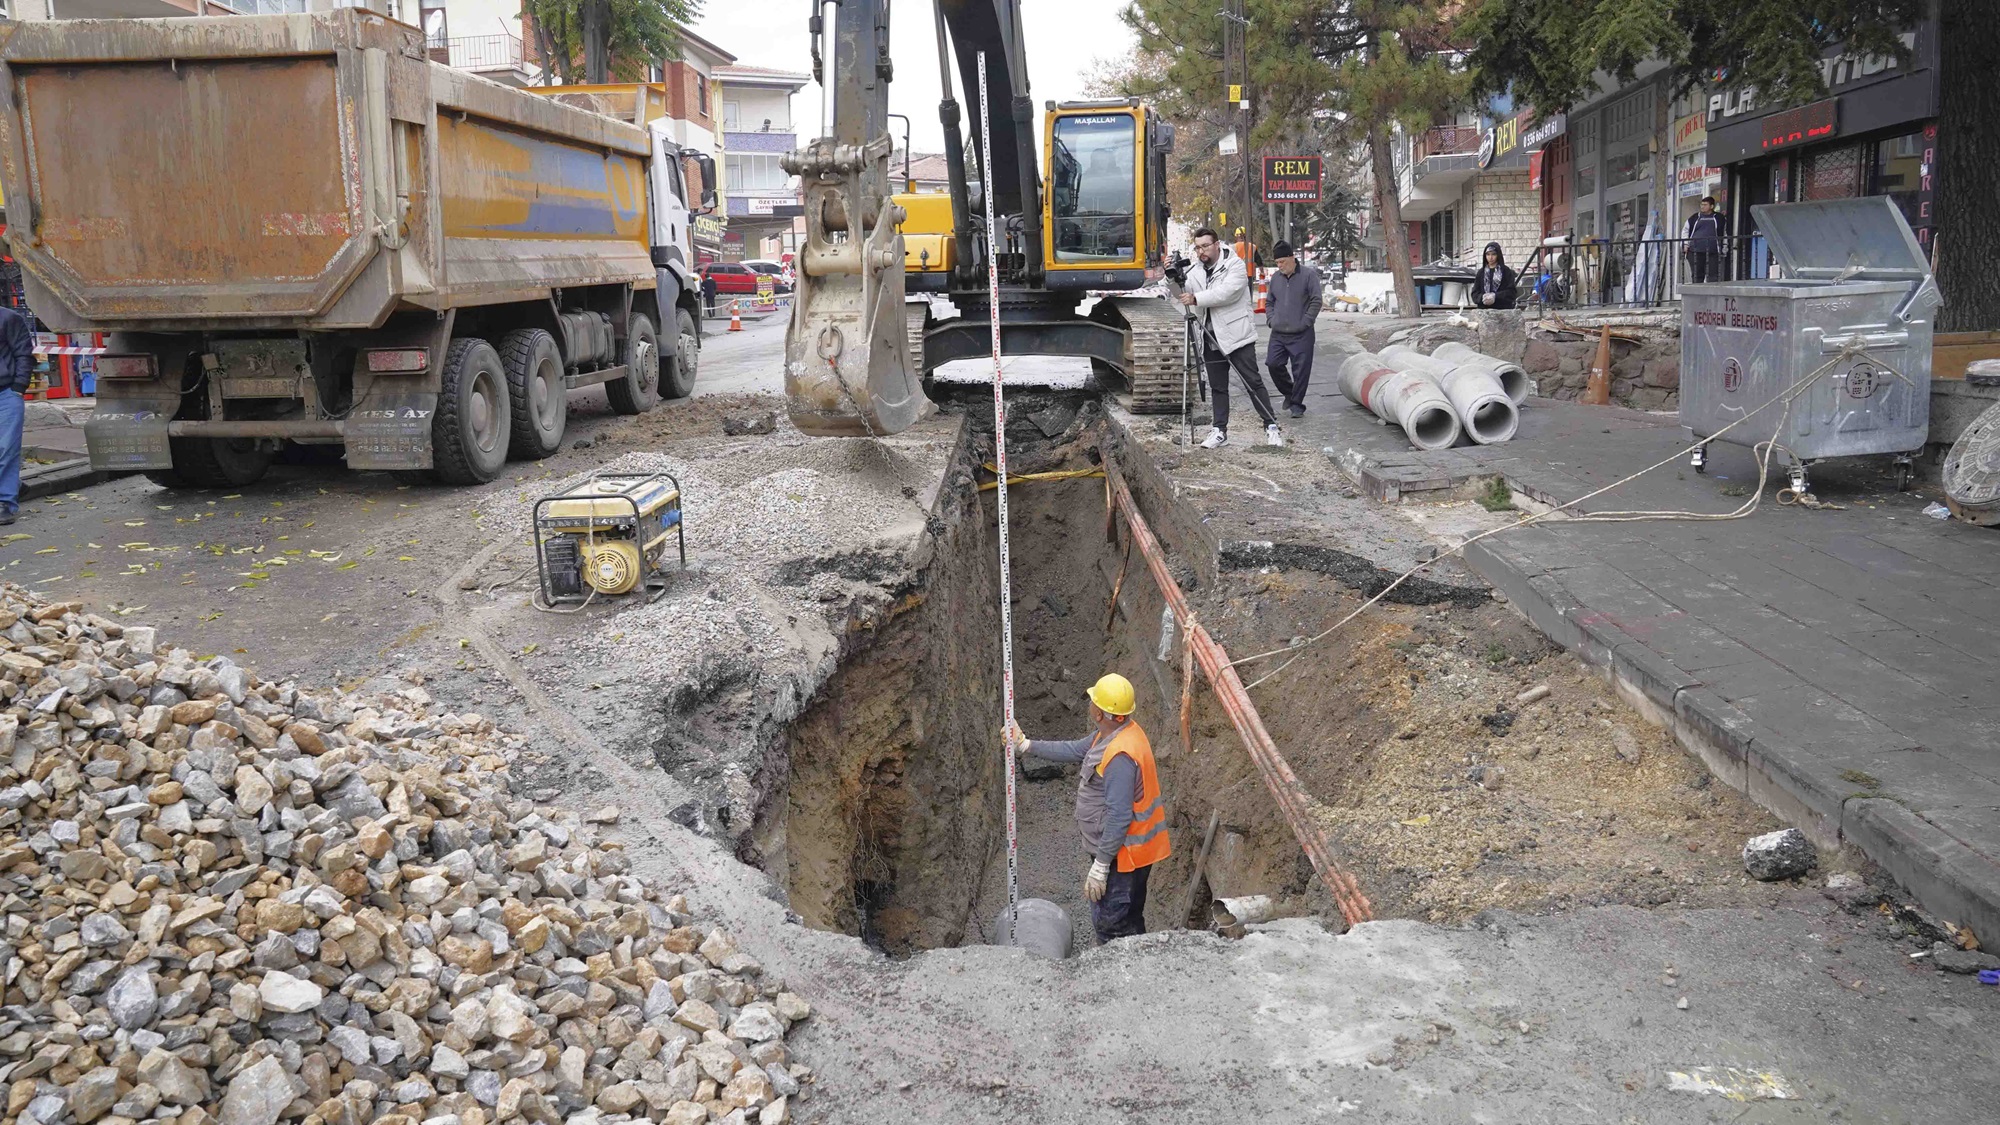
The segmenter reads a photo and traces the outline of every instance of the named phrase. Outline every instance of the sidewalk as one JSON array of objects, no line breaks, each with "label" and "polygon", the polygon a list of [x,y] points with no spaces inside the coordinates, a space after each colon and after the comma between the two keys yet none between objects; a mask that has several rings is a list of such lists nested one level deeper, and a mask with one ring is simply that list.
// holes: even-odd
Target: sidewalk
[{"label": "sidewalk", "polygon": [[[1473,544],[1465,561],[1522,609],[1547,635],[1613,676],[1626,696],[1668,726],[1720,776],[1824,843],[1852,844],[1899,879],[1929,909],[2000,943],[2000,678],[2000,534],[1920,514],[1932,496],[1896,492],[1880,466],[1829,464],[1813,468],[1812,490],[1845,511],[1782,507],[1769,498],[1745,520],[1611,523],[1552,521]],[[1425,453],[1339,395],[1334,372],[1354,341],[1328,337],[1322,320],[1322,348],[1306,416],[1286,424],[1291,442],[1324,451],[1378,501],[1419,500],[1502,476],[1515,491],[1550,504],[1571,500],[1674,453],[1685,441],[1673,417],[1531,398],[1514,442]],[[1586,505],[1586,509],[1729,511],[1747,499],[1756,471],[1746,449],[1717,446],[1706,478],[1677,462]]]},{"label": "sidewalk", "polygon": [[90,469],[83,426],[95,402],[86,398],[54,401],[32,401],[25,404],[21,500],[27,501],[87,486],[109,478],[109,474]]}]

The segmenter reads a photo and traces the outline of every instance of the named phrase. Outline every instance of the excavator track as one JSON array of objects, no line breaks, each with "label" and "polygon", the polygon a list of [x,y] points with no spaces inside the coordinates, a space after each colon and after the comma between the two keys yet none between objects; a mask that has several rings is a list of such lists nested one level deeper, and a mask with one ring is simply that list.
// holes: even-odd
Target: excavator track
[{"label": "excavator track", "polygon": [[1174,414],[1182,411],[1184,399],[1197,396],[1193,383],[1185,384],[1185,318],[1177,306],[1162,298],[1131,296],[1102,299],[1092,313],[1093,318],[1108,320],[1107,310],[1125,325],[1128,331],[1125,372],[1130,396],[1130,411],[1141,414]]},{"label": "excavator track", "polygon": [[913,374],[920,380],[929,373],[924,362],[925,336],[930,310],[929,300],[918,302],[906,302],[905,306],[907,334]]}]

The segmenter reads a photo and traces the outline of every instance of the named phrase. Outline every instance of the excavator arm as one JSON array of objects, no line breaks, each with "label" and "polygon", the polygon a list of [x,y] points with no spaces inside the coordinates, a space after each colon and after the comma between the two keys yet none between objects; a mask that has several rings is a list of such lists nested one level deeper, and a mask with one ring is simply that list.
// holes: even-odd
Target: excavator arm
[{"label": "excavator arm", "polygon": [[[826,94],[818,138],[784,157],[783,167],[801,177],[806,230],[785,347],[788,414],[801,432],[819,436],[881,436],[900,432],[916,422],[926,403],[906,335],[902,210],[894,203],[888,162],[893,146],[888,127],[890,0],[810,0],[815,74]],[[1021,226],[1015,270],[1032,285],[1042,281],[1040,180],[1018,0],[936,0],[936,28],[944,97],[941,103],[959,269],[983,273],[985,260],[975,255],[968,177],[950,71],[956,69],[970,102],[977,106],[978,55],[986,53],[991,117],[973,122],[991,141],[993,168],[981,171],[982,189],[992,191],[996,214],[1017,216]],[[1008,238],[986,240],[1006,248]]]}]

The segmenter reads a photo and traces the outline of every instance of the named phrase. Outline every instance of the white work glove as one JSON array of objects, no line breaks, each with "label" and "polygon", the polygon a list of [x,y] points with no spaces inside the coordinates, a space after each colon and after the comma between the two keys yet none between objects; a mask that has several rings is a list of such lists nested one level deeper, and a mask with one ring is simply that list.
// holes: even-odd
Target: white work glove
[{"label": "white work glove", "polygon": [[1085,882],[1084,891],[1087,901],[1094,904],[1101,900],[1105,892],[1110,870],[1109,864],[1101,860],[1093,861]]},{"label": "white work glove", "polygon": [[1027,738],[1018,725],[1014,724],[1009,726],[1005,732],[1006,736],[1012,739],[1017,754],[1026,754],[1031,746],[1031,740]]}]

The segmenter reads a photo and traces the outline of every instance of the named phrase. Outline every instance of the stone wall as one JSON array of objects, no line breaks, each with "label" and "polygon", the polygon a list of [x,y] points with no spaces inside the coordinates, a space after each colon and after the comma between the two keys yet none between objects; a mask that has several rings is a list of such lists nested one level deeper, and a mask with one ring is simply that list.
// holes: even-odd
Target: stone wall
[{"label": "stone wall", "polygon": [[1678,409],[1679,353],[1678,314],[1637,311],[1627,314],[1578,315],[1565,319],[1566,329],[1517,310],[1470,314],[1471,325],[1453,324],[1451,318],[1436,315],[1419,321],[1401,320],[1373,327],[1359,334],[1364,347],[1375,352],[1392,343],[1407,343],[1428,354],[1439,342],[1458,341],[1492,356],[1521,363],[1542,397],[1571,400],[1581,395],[1598,346],[1598,321],[1612,324],[1615,332],[1638,338],[1630,341],[1614,336],[1611,342],[1612,399],[1617,404],[1643,410],[1670,411]]},{"label": "stone wall", "polygon": [[1527,169],[1483,172],[1467,183],[1461,199],[1467,219],[1465,243],[1468,264],[1481,262],[1480,253],[1487,242],[1500,242],[1507,263],[1518,270],[1526,263],[1541,238],[1540,192],[1530,188]]}]

